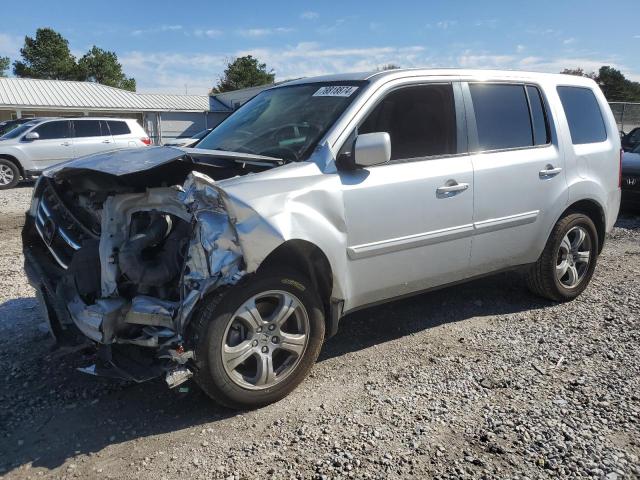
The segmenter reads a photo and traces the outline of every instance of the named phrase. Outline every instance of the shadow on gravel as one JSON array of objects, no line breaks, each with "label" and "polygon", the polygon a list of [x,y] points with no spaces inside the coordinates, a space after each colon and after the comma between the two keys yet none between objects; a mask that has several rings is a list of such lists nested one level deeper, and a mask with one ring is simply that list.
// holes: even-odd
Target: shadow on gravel
[{"label": "shadow on gravel", "polygon": [[[191,383],[188,394],[168,390],[162,379],[138,385],[125,385],[106,379],[83,375],[73,369],[87,362],[82,352],[55,353],[34,355],[26,342],[16,352],[12,361],[24,368],[32,368],[42,372],[39,386],[26,388],[17,380],[6,377],[5,388],[16,390],[8,393],[8,404],[30,419],[21,425],[0,425],[4,433],[0,441],[0,450],[3,454],[0,474],[27,465],[51,469],[78,455],[98,453],[109,445],[211,423],[237,414],[216,406]],[[466,284],[428,293],[354,313],[344,318],[337,336],[328,341],[319,357],[321,361],[386,342],[445,323],[460,321],[474,317],[511,313],[540,308],[550,305],[528,293],[520,276],[515,273],[505,273]],[[20,299],[2,307],[5,312],[18,312],[20,306],[32,306],[32,299],[23,305]],[[0,423],[9,423],[12,412],[3,411]],[[31,415],[29,406],[33,403],[40,405]],[[20,396],[17,402],[10,398],[12,394]]]},{"label": "shadow on gravel", "polygon": [[521,275],[515,272],[507,272],[462,284],[373,307],[345,316],[341,321],[338,334],[327,342],[320,356],[320,361],[389,341],[443,324],[457,322],[471,318],[515,313],[537,309],[549,306],[553,303],[537,297],[529,292]]}]

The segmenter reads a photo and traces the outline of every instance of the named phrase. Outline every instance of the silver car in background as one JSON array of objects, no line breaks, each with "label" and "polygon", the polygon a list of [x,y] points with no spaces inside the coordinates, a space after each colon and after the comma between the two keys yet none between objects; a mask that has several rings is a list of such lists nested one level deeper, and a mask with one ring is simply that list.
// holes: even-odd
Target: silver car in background
[{"label": "silver car in background", "polygon": [[571,301],[587,287],[620,205],[620,140],[613,116],[600,89],[592,80],[573,76],[516,72],[459,70],[395,70],[382,72],[330,76],[293,81],[261,92],[220,124],[193,149],[160,147],[86,157],[50,170],[38,181],[23,233],[26,272],[47,313],[52,331],[61,341],[78,331],[98,345],[97,362],[86,371],[140,381],[163,374],[172,388],[192,376],[208,395],[226,406],[241,408],[261,406],[283,398],[307,376],[325,339],[336,334],[341,317],[365,307],[507,269],[522,268],[533,293],[554,301]]},{"label": "silver car in background", "polygon": [[0,137],[0,189],[12,188],[18,183],[21,177],[25,179],[37,176],[46,168],[71,159],[102,152],[118,149],[142,147],[150,145],[150,139],[142,127],[133,119],[82,117],[78,118],[53,118],[35,119],[24,123]]}]

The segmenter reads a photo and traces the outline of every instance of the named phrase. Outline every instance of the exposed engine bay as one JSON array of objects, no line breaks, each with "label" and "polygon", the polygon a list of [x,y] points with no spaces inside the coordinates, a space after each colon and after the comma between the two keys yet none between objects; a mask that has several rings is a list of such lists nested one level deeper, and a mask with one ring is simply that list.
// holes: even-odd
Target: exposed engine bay
[{"label": "exposed engine bay", "polygon": [[86,158],[86,169],[81,160],[73,162],[73,168],[56,167],[38,180],[23,233],[25,270],[40,299],[54,336],[63,341],[79,331],[98,345],[97,363],[83,370],[88,373],[142,381],[164,374],[170,387],[178,385],[192,376],[188,365],[194,354],[184,335],[199,300],[215,289],[238,282],[246,268],[234,221],[230,215],[224,191],[216,186],[217,180],[264,170],[282,164],[276,159],[247,155],[208,154],[211,161],[199,162],[182,150],[170,148],[150,148],[140,152],[112,153]]}]

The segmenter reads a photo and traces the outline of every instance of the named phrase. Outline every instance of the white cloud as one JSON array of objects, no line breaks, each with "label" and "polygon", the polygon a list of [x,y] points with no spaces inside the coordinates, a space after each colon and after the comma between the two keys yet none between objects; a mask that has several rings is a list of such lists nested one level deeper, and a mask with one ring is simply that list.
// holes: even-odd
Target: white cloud
[{"label": "white cloud", "polygon": [[443,21],[439,21],[436,23],[436,27],[445,30],[457,25],[459,23],[455,20],[441,20]]},{"label": "white cloud", "polygon": [[284,27],[278,27],[274,28],[261,28],[241,29],[236,32],[242,36],[249,37],[262,37],[277,34],[289,33],[294,31],[294,28]]},{"label": "white cloud", "polygon": [[304,11],[300,16],[301,19],[308,20],[313,20],[318,18],[319,16],[319,14],[317,12],[313,11]]},{"label": "white cloud", "polygon": [[640,39],[640,34],[638,35],[634,35],[634,37],[632,38],[639,39]]},{"label": "white cloud", "polygon": [[529,49],[508,53],[467,49],[447,54],[438,53],[421,45],[402,46],[344,47],[327,48],[320,42],[302,42],[282,47],[252,48],[220,53],[157,53],[129,52],[120,57],[126,73],[137,79],[139,91],[146,92],[185,93],[185,83],[190,94],[206,94],[215,83],[230,60],[235,57],[251,54],[275,71],[277,80],[283,80],[332,73],[364,71],[371,71],[385,64],[395,64],[404,67],[447,67],[508,69],[537,71],[557,73],[566,68],[582,68],[586,71],[595,71],[602,65],[610,65],[622,70],[627,78],[638,80],[640,73],[623,65],[616,56],[607,55],[577,56],[562,55],[558,56],[525,54]]},{"label": "white cloud", "polygon": [[516,52],[521,53],[526,49],[525,45],[519,44],[516,47]]},{"label": "white cloud", "polygon": [[197,29],[193,31],[194,35],[198,37],[202,37],[215,38],[220,36],[224,33],[220,30],[216,29]]},{"label": "white cloud", "polygon": [[0,56],[8,56],[11,58],[15,58],[19,56],[19,51],[24,41],[23,37],[0,33]]},{"label": "white cloud", "polygon": [[564,39],[563,42],[564,45],[569,45],[575,43],[576,39],[572,37],[570,38]]},{"label": "white cloud", "polygon": [[147,34],[161,33],[166,32],[178,32],[183,30],[183,25],[163,25],[161,26],[144,29],[137,29],[132,31],[131,35],[135,36],[139,36]]}]

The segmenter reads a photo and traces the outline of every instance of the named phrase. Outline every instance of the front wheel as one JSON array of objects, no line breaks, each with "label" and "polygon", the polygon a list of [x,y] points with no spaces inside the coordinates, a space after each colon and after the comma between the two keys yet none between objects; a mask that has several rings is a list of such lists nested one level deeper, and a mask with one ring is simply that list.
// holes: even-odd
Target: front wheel
[{"label": "front wheel", "polygon": [[324,338],[325,325],[321,302],[310,281],[299,274],[273,271],[260,273],[249,277],[219,296],[208,299],[206,306],[194,317],[192,329],[197,371],[194,379],[208,395],[221,404],[233,408],[254,408],[278,401],[289,393],[306,377],[317,358]]},{"label": "front wheel", "polygon": [[574,299],[586,289],[595,269],[598,253],[598,236],[596,228],[592,220],[586,215],[579,213],[571,213],[560,219],[556,224],[539,259],[531,268],[527,277],[527,283],[532,292],[543,297],[556,301],[565,301]]}]

